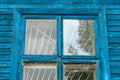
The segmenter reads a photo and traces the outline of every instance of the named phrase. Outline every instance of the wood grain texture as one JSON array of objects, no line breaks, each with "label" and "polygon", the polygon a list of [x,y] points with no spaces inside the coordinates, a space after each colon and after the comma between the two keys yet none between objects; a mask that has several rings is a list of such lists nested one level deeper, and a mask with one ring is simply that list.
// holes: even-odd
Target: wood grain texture
[{"label": "wood grain texture", "polygon": [[10,11],[8,10],[6,10],[2,15],[2,11],[5,11],[2,9],[0,9],[0,80],[10,80],[11,66],[11,55],[12,51],[11,48],[12,50],[13,40],[13,33],[12,29],[13,23],[13,16],[11,16],[13,15],[6,13]]},{"label": "wood grain texture", "polygon": [[36,4],[35,3],[39,4],[37,3],[97,3],[106,4],[104,3],[109,4],[114,4],[112,3],[116,4],[120,3],[120,1],[118,0],[105,0],[107,1],[101,0],[28,0],[30,1],[24,0],[18,0],[20,1],[12,0],[1,0],[1,3],[16,3],[14,4],[24,3],[28,4],[32,3]]},{"label": "wood grain texture", "polygon": [[108,39],[109,45],[108,43],[109,48],[110,60],[110,67],[111,79],[114,80],[120,80],[120,75],[119,77],[120,74],[120,70],[119,72],[120,68],[120,64],[119,66],[120,58],[120,48],[119,50],[120,46],[119,48],[120,44],[119,34],[120,32],[120,24],[119,26],[120,20],[120,10],[107,10],[106,14],[107,12],[107,27],[108,35]]},{"label": "wood grain texture", "polygon": [[[65,16],[62,18],[67,18],[68,14],[70,16],[72,15],[77,16],[77,17],[82,15],[83,16],[78,18],[87,19],[89,16],[89,19],[97,19],[98,14],[102,11],[100,10],[106,9],[105,14],[102,14],[100,19],[101,19],[104,21],[99,24],[100,25],[103,27],[101,35],[102,36],[104,36],[100,39],[103,40],[103,43],[101,43],[102,49],[104,54],[102,54],[103,62],[103,77],[99,79],[102,80],[110,80],[108,72],[110,71],[111,80],[120,80],[120,33],[120,0],[28,0],[0,0],[0,80],[18,80],[17,77],[17,71],[16,73],[17,67],[18,51],[19,43],[17,42],[19,39],[19,33],[18,33],[21,26],[18,25],[19,23],[18,19],[20,18],[20,14],[23,15],[30,15],[32,19],[33,18],[36,17],[31,15],[35,15],[51,15],[60,16],[58,15]],[[22,59],[25,59],[29,61],[36,61],[40,60],[41,62],[45,62],[49,61],[56,62],[57,57],[56,56],[50,57],[52,56],[45,57],[47,56],[39,56],[37,57],[29,56],[29,59],[27,56],[23,56]],[[79,59],[76,61],[77,60],[73,60],[73,62],[96,62],[91,59],[95,59],[96,60],[100,58],[96,57],[83,57],[83,58],[88,60],[84,61],[82,58],[82,57],[77,57],[70,57],[73,58]],[[107,32],[104,31],[104,26],[106,26]],[[63,56],[65,57],[60,57],[63,58],[71,58],[68,56]],[[110,64],[110,70],[107,71],[107,68]],[[109,61],[103,61],[107,59],[108,59],[109,57]],[[61,68],[61,65],[58,65],[58,68]],[[59,25],[57,26],[61,26],[59,22],[58,23]],[[62,37],[61,37],[57,39],[62,39]],[[22,43],[22,39],[24,38],[20,38]],[[67,60],[68,63],[71,60]],[[59,77],[63,76],[61,75],[57,76]],[[107,52],[106,48],[108,48],[108,50]],[[109,55],[104,55],[105,53]],[[105,44],[108,42],[108,45]],[[38,57],[42,57],[41,59]],[[106,40],[104,39],[109,38]],[[58,52],[62,53],[61,51]],[[104,50],[103,48],[104,48],[106,49]],[[105,20],[106,17],[106,22]],[[104,24],[105,24],[107,25],[103,25]],[[20,47],[21,48],[24,46]],[[14,11],[14,15],[13,13]],[[103,17],[104,15],[104,19]],[[14,16],[14,20],[13,18]]]}]

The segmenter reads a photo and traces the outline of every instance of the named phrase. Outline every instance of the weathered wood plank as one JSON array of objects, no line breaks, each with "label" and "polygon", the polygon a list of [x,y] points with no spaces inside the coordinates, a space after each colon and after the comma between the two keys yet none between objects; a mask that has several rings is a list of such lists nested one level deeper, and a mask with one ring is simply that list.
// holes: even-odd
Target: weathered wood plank
[{"label": "weathered wood plank", "polygon": [[120,53],[111,53],[110,51],[109,55],[112,56],[120,56]]},{"label": "weathered wood plank", "polygon": [[115,15],[114,15],[110,14],[112,15],[107,15],[107,20],[114,21],[118,20],[117,21],[119,20],[120,22],[120,14],[118,15],[119,14]]},{"label": "weathered wood plank", "polygon": [[[11,8],[9,7],[14,8],[18,8],[22,9],[20,8],[25,9],[31,9],[29,8],[33,9],[31,8],[37,9],[35,8],[44,9],[55,9],[53,10],[57,9],[55,10],[60,9],[98,9],[98,6],[91,4],[80,4],[76,3],[78,4],[71,4],[73,3],[69,4],[65,5],[67,4],[1,4],[0,8]],[[22,5],[22,6],[21,7],[21,5]]]},{"label": "weathered wood plank", "polygon": [[13,15],[0,15],[0,20],[13,20]]},{"label": "weathered wood plank", "polygon": [[11,46],[14,48],[12,52],[13,52],[13,54],[11,58],[11,63],[13,64],[15,64],[11,66],[11,74],[10,72],[11,77],[10,75],[11,80],[17,80],[17,77],[18,73],[17,72],[18,68],[18,64],[19,52],[19,46],[20,48],[19,43],[20,45],[19,40],[20,35],[19,37],[20,34],[20,30],[19,32],[20,29],[19,29],[21,22],[20,24],[21,20],[20,21],[21,17],[20,14],[15,8],[14,13],[14,25],[13,32],[15,33],[15,37],[12,39],[16,40],[12,43],[15,45]]},{"label": "weathered wood plank", "polygon": [[5,52],[0,52],[0,55],[11,55],[11,52],[9,52],[3,51]]},{"label": "weathered wood plank", "polygon": [[[52,4],[53,3],[49,4],[40,4],[40,6],[37,2],[37,4],[1,4],[0,8],[6,8],[4,9],[15,8],[24,8],[22,9],[27,8],[35,8],[33,9],[37,8],[41,8],[48,9],[46,8],[53,9],[58,9],[56,8],[61,9],[74,9],[76,8],[79,9],[77,8],[82,9],[104,9],[105,8],[111,10],[118,9],[119,10],[120,9],[119,4],[101,4],[103,5],[99,4],[91,4],[77,3],[78,4],[72,3],[68,3],[64,4],[60,3]],[[5,14],[5,11],[4,13],[5,9],[4,11],[2,9],[2,12],[0,14]],[[8,12],[7,11],[7,15],[9,13],[10,14],[12,13]]]},{"label": "weathered wood plank", "polygon": [[3,32],[7,31],[5,32],[9,31],[7,32],[14,31],[12,30],[13,26],[0,26],[0,32],[1,32],[5,31]]},{"label": "weathered wood plank", "polygon": [[9,69],[11,64],[10,61],[0,61],[0,68],[5,68],[9,67]]},{"label": "weathered wood plank", "polygon": [[0,43],[12,43],[14,40],[11,38],[0,38]]},{"label": "weathered wood plank", "polygon": [[109,49],[113,48],[111,49],[120,49],[120,44],[118,43],[119,44],[111,43],[110,43],[108,47]]},{"label": "weathered wood plank", "polygon": [[10,61],[11,60],[11,56],[9,54],[8,56],[4,55],[0,55],[0,61]]},{"label": "weathered wood plank", "polygon": [[107,10],[106,12],[108,15],[112,15],[110,14],[115,15],[120,15],[120,10],[118,9],[119,10],[110,9],[112,10]]},{"label": "weathered wood plank", "polygon": [[14,44],[10,43],[0,43],[0,48],[12,48],[12,45]]},{"label": "weathered wood plank", "polygon": [[9,74],[10,72],[10,68],[0,68],[0,74]]},{"label": "weathered wood plank", "polygon": [[101,63],[102,61],[101,65],[102,69],[102,75],[103,73],[102,78],[102,80],[110,80],[111,79],[110,74],[110,70],[109,59],[108,46],[107,32],[106,19],[106,15],[105,8],[104,11],[103,9],[99,15],[99,22],[100,26],[99,24],[100,38],[101,38],[100,42],[100,46],[101,50],[100,51]]},{"label": "weathered wood plank", "polygon": [[120,74],[111,74],[111,76],[112,80],[120,80],[120,75],[119,77]]},{"label": "weathered wood plank", "polygon": [[[72,15],[76,15],[85,14],[83,15],[87,14],[92,15],[97,15],[100,11],[101,10],[93,9],[88,9],[90,8],[86,9],[78,9],[80,8],[76,9],[78,8],[73,9],[69,7],[69,8],[66,9],[62,8],[58,8],[52,9],[54,8],[50,9],[52,8],[48,9],[50,8],[40,8],[30,9],[32,8],[24,9],[20,9],[19,12],[21,12],[23,14],[28,14],[28,13],[33,15],[34,14],[40,14],[49,15],[47,14],[52,15],[60,14],[65,15],[67,14]],[[60,6],[61,6],[61,5],[60,4]]]},{"label": "weathered wood plank", "polygon": [[7,49],[3,48],[0,48],[0,52],[11,52],[13,50],[10,48],[5,48]]},{"label": "weathered wood plank", "polygon": [[[110,56],[110,62],[120,62],[120,56]],[[115,66],[114,65],[114,67],[115,67]]]},{"label": "weathered wood plank", "polygon": [[13,35],[13,32],[0,32],[0,36],[1,38],[4,37],[4,38],[9,37],[7,38],[11,37],[12,39]]},{"label": "weathered wood plank", "polygon": [[120,68],[111,68],[111,74],[119,74],[120,76]]},{"label": "weathered wood plank", "polygon": [[115,25],[120,26],[120,20],[118,21],[107,21],[107,25],[110,26],[114,26]]},{"label": "weathered wood plank", "polygon": [[31,4],[40,3],[38,4],[43,3],[48,3],[46,4],[51,3],[96,3],[94,1],[90,0],[85,0],[87,1],[83,0],[63,0],[65,1],[61,0],[33,0],[35,1],[31,0],[27,1],[28,0],[22,0],[18,1],[12,0],[5,0],[1,2],[4,3],[15,3],[13,4],[23,3],[28,4],[33,3]]},{"label": "weathered wood plank", "polygon": [[118,50],[115,52],[109,52],[110,56],[120,56],[120,51]]},{"label": "weathered wood plank", "polygon": [[0,80],[10,80],[10,74],[4,74],[0,73]]},{"label": "weathered wood plank", "polygon": [[119,38],[120,36],[120,32],[107,32],[108,36],[108,37],[115,38]]},{"label": "weathered wood plank", "polygon": [[6,21],[2,21],[4,20],[0,21],[0,26],[12,26],[13,25],[13,21],[8,21],[10,20]]},{"label": "weathered wood plank", "polygon": [[109,49],[109,52],[110,56],[120,56],[120,50],[118,49]]},{"label": "weathered wood plank", "polygon": [[102,3],[106,4],[104,3],[109,4],[107,3],[111,4],[110,3],[114,4],[112,3],[116,4],[120,3],[120,1],[119,0],[113,1],[115,0],[105,0],[107,1],[101,0],[28,0],[30,1],[24,0],[18,0],[20,1],[12,0],[3,0],[0,2],[5,3],[12,3],[16,4],[21,3],[27,3],[25,4],[29,3],[27,4],[34,3],[90,3],[88,4],[95,3],[100,3],[104,4]]},{"label": "weathered wood plank", "polygon": [[[108,36],[110,40],[107,41],[111,43],[108,44],[113,43],[119,43],[119,40],[118,41],[119,37],[119,33],[120,29],[118,27],[120,26],[119,22],[116,21],[119,21],[119,17],[112,15],[111,17],[107,18],[109,20],[108,25],[108,31],[110,31],[110,33],[108,33],[109,36]],[[65,6],[66,4],[63,6],[60,4],[61,5],[54,4],[54,5],[52,3],[50,6],[46,7],[48,6],[43,7],[45,6],[38,6],[41,8],[39,9],[44,8],[48,8],[48,9],[45,9],[48,11],[41,10],[41,11],[45,12],[47,15],[48,13],[53,14],[53,13],[55,14],[61,14],[66,13],[64,14],[68,14],[71,13],[72,15],[74,13],[77,14],[78,12],[79,11],[74,11],[73,9],[73,13],[72,12],[72,11],[67,10],[66,12],[66,9],[64,11],[63,9],[63,13],[62,13],[61,12],[63,8],[64,9],[65,8],[71,9],[74,8],[74,9],[77,8],[78,6],[79,9],[84,8],[83,6],[85,5],[82,5],[82,7],[77,5],[75,4],[77,6],[74,7],[72,7],[72,5],[75,6],[72,4],[71,6],[70,4],[70,8],[69,6]],[[119,51],[119,44],[117,45],[115,45],[111,44],[110,47],[111,47],[110,49],[118,49]],[[20,12],[25,11],[25,13],[31,12],[30,11],[31,9],[24,9],[26,10],[20,10],[22,11]],[[0,39],[1,42],[5,42],[3,41],[7,42],[8,41],[9,43],[9,40],[5,39]],[[31,8],[33,7],[33,6],[29,5],[27,6],[21,6],[25,8],[30,8],[30,7],[31,6]],[[93,4],[91,8],[90,6],[90,4],[89,6],[85,6],[86,9],[87,9],[93,8]],[[116,57],[111,57],[113,56],[109,57],[112,58],[110,60],[112,61],[113,59],[113,61],[118,59],[119,58],[116,59],[114,58]],[[3,31],[7,31],[10,29],[5,28],[7,29],[4,29],[0,28],[2,32],[3,29]],[[114,13],[112,14],[118,14],[119,16],[119,13],[117,12],[115,13],[111,11],[110,14]],[[85,14],[90,14],[88,13],[89,11],[87,13],[87,10],[86,11],[82,10],[80,11],[84,11]],[[12,7],[20,7],[20,5],[18,6],[13,5]],[[55,9],[56,10],[59,12],[55,13],[54,12]],[[36,7],[37,9],[38,5],[35,5],[34,8]],[[54,9],[54,10],[49,10],[49,8],[52,9],[53,7]],[[99,7],[95,5],[94,7],[97,8]],[[109,26],[114,26],[112,28]],[[118,32],[116,33],[112,31],[114,31]],[[3,33],[5,34],[3,35],[9,35],[7,34]],[[60,8],[60,9],[56,9],[55,8]],[[36,12],[38,11],[34,12],[34,13],[38,13]],[[94,13],[89,13],[91,14],[95,13],[93,12]],[[77,1],[74,2],[77,3]],[[51,6],[52,5],[53,5],[52,8]],[[107,6],[106,4],[105,8]],[[118,5],[117,8],[119,8]],[[9,7],[11,6],[6,6]],[[113,45],[112,47],[111,46],[111,45]],[[115,79],[117,80],[116,77]],[[71,1],[69,2],[71,3]],[[50,13],[49,11],[50,11],[51,11]],[[43,14],[42,12],[41,14]],[[80,12],[79,14],[81,14]],[[109,37],[110,35],[111,37]],[[114,50],[113,52],[115,52]],[[4,54],[3,52],[2,54]],[[113,20],[115,21],[112,21]],[[13,34],[12,35],[13,37]],[[116,38],[113,38],[114,37]],[[113,71],[114,73],[114,70]],[[118,79],[119,80],[120,78]]]},{"label": "weathered wood plank", "polygon": [[119,44],[120,42],[120,38],[114,38],[108,37],[108,40],[109,44],[112,43]]},{"label": "weathered wood plank", "polygon": [[119,32],[120,30],[120,26],[114,26],[116,25],[112,26],[107,26],[107,31],[110,32]]},{"label": "weathered wood plank", "polygon": [[13,25],[13,21],[12,23],[13,18],[12,15],[0,15],[0,25],[3,25],[1,26],[0,27],[0,80],[9,80],[10,78],[10,68],[11,64],[10,59],[11,61],[11,54],[10,56],[11,52],[11,49],[9,48],[12,48],[12,35],[13,37],[12,30],[12,26],[10,25]]},{"label": "weathered wood plank", "polygon": [[113,77],[112,80],[120,80],[120,77]]},{"label": "weathered wood plank", "polygon": [[[110,67],[113,68],[120,68],[120,62],[116,62],[112,61],[114,62],[110,62]],[[111,55],[111,57],[112,57],[112,56]]]},{"label": "weathered wood plank", "polygon": [[[13,11],[12,10],[14,9],[10,9],[10,7],[6,9],[2,8],[0,8],[0,15],[13,15]],[[1,7],[2,7],[2,3],[0,6]]]}]

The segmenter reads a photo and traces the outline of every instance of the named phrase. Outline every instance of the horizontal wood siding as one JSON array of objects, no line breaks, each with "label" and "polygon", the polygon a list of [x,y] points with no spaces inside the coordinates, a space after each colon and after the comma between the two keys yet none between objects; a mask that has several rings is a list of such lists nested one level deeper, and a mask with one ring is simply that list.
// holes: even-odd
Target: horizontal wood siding
[{"label": "horizontal wood siding", "polygon": [[[97,15],[100,11],[101,10],[105,9],[107,16],[106,14],[107,21],[106,19],[107,27],[107,31],[108,43],[110,62],[110,71],[112,80],[120,80],[120,4],[120,0],[0,0],[0,80],[10,80],[10,74],[12,74],[12,73],[11,69],[14,70],[11,66],[11,65],[14,66],[11,62],[13,61],[11,60],[13,55],[12,48],[14,48],[13,46],[13,42],[15,41],[13,37],[14,37],[16,33],[13,32],[13,15],[9,13],[11,13],[11,8],[13,12],[16,8],[20,13],[25,12],[22,14],[26,14],[30,13],[32,16],[33,12],[36,15],[39,10],[39,14],[44,14],[42,13],[49,14],[60,14],[65,15],[70,14],[74,15],[75,14],[80,15],[80,14],[93,14]],[[89,12],[91,10],[93,11],[90,13]],[[30,58],[32,58],[31,55]],[[118,8],[119,10],[117,10]],[[85,9],[87,10],[84,10]],[[78,12],[79,10],[79,13]]]},{"label": "horizontal wood siding", "polygon": [[110,68],[111,76],[112,80],[120,80],[120,11],[118,10],[112,10],[114,11],[108,10],[107,13],[107,24],[108,38],[109,51],[110,59]]},{"label": "horizontal wood siding", "polygon": [[114,4],[112,3],[116,4],[120,3],[120,0],[28,0],[30,1],[26,0],[1,0],[2,3],[28,3],[26,4],[34,3],[38,3],[36,4],[41,3],[98,3],[103,4],[107,3],[110,4],[110,3]]},{"label": "horizontal wood siding", "polygon": [[11,65],[11,56],[12,50],[13,36],[13,29],[12,31],[13,23],[13,15],[0,14],[0,80],[10,80]]}]

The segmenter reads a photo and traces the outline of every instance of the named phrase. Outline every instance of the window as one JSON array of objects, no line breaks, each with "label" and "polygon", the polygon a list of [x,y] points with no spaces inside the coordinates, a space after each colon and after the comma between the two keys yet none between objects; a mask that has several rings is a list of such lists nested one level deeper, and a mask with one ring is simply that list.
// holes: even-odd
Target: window
[{"label": "window", "polygon": [[56,20],[44,19],[27,19],[26,22],[26,31],[25,46],[25,55],[55,55],[56,53]]},{"label": "window", "polygon": [[91,63],[92,64],[65,64],[64,67],[64,80],[96,80],[96,72],[95,74],[96,65]]},{"label": "window", "polygon": [[63,38],[64,44],[64,55],[95,55],[94,44],[94,21],[92,20],[80,20],[74,19],[76,20],[68,19],[64,19],[63,22],[63,31],[64,35],[63,33],[64,37],[63,35],[64,40]]},{"label": "window", "polygon": [[66,16],[58,15],[60,16],[52,15],[24,15],[22,18],[22,25],[21,34],[23,35],[21,40],[22,44],[21,45],[20,59],[21,59],[20,65],[20,69],[19,71],[21,75],[19,80],[99,80],[99,77],[97,77],[99,73],[99,59],[98,44],[97,35],[98,37],[97,30],[97,25],[96,17],[92,17],[92,20],[90,17],[92,16],[86,17],[88,18],[81,16],[83,15],[76,16],[70,15],[72,16]]},{"label": "window", "polygon": [[57,80],[57,75],[56,77],[57,73],[56,68],[56,64],[46,63],[24,63],[24,67],[23,70],[24,68],[23,72],[24,70],[23,75],[23,80],[41,80],[39,79],[44,80]]}]

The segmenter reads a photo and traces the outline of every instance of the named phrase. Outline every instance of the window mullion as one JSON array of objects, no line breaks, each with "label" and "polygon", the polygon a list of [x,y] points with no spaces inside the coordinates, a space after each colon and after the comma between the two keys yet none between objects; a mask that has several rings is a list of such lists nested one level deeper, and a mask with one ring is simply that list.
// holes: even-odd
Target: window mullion
[{"label": "window mullion", "polygon": [[63,52],[63,21],[62,16],[58,16],[57,19],[57,53],[59,58],[62,56]]},{"label": "window mullion", "polygon": [[58,16],[57,19],[57,55],[58,59],[56,60],[58,60],[57,65],[57,80],[63,80],[63,78],[62,75],[63,77],[62,70],[63,65],[62,62],[61,57],[63,53],[63,21],[62,16]]}]

